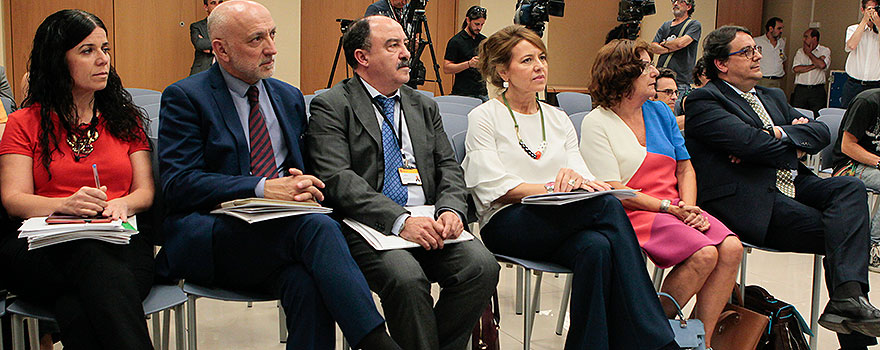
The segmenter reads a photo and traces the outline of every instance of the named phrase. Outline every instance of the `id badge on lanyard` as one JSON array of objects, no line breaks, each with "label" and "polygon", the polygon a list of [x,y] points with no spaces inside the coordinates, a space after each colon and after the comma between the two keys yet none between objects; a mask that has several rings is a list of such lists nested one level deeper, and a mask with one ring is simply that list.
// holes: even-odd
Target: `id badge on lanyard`
[{"label": "id badge on lanyard", "polygon": [[[398,172],[403,185],[414,185],[421,186],[422,182],[418,172],[418,169],[409,163],[409,162],[404,155],[403,163],[403,167],[398,168]],[[401,150],[401,154],[403,154],[403,150]]]}]

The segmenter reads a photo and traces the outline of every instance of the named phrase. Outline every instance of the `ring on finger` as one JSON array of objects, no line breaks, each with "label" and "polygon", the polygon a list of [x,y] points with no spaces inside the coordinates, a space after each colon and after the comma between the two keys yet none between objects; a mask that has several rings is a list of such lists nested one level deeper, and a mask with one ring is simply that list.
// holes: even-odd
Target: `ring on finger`
[{"label": "ring on finger", "polygon": [[576,182],[576,180],[574,179],[570,179],[568,182],[569,185],[573,187],[575,186]]}]

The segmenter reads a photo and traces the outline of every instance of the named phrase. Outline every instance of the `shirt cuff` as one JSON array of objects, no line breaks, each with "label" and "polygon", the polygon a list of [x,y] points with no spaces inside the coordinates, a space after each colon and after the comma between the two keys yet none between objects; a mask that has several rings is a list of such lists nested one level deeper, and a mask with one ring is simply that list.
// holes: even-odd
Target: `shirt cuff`
[{"label": "shirt cuff", "polygon": [[411,218],[411,214],[407,213],[404,213],[399,216],[395,221],[392,227],[391,233],[396,236],[399,236],[405,222],[410,216]]},{"label": "shirt cuff", "polygon": [[256,187],[255,188],[255,193],[256,197],[260,198],[264,198],[264,188],[266,180],[264,176],[258,183]]},{"label": "shirt cuff", "polygon": [[441,208],[436,212],[436,216],[435,220],[439,219],[440,215],[441,215],[445,212],[451,212],[459,217],[459,218],[464,225],[467,226],[467,220],[464,213],[460,213],[456,210],[451,208]]},{"label": "shirt cuff", "polygon": [[789,141],[789,137],[783,128],[779,127],[779,130],[781,134],[780,141],[787,142]]}]

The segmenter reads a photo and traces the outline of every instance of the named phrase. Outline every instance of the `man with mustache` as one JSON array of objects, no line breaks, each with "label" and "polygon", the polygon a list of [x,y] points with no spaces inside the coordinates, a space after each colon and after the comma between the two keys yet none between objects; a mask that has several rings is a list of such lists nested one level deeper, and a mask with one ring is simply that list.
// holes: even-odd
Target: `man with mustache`
[{"label": "man with mustache", "polygon": [[486,84],[476,67],[479,61],[478,52],[478,47],[481,41],[485,40],[486,36],[480,33],[486,21],[487,12],[485,8],[475,5],[466,12],[466,17],[462,25],[462,30],[448,41],[444,57],[443,72],[449,74],[456,74],[451,94],[455,95],[468,96],[479,98],[484,102],[488,100],[488,93]]},{"label": "man with mustache", "polygon": [[743,27],[725,26],[710,33],[705,40],[703,58],[709,83],[689,95],[685,103],[686,145],[695,169],[699,196],[698,205],[716,216],[745,242],[782,251],[825,255],[826,282],[831,297],[819,319],[820,325],[837,333],[841,349],[863,349],[877,343],[875,337],[880,336],[880,312],[867,300],[868,274],[869,221],[865,186],[859,179],[847,176],[820,178],[798,160],[803,153],[815,154],[830,143],[829,129],[824,123],[805,118],[787,103],[782,90],[757,85],[763,75],[759,63],[761,56],[749,31]]},{"label": "man with mustache", "polygon": [[[676,74],[676,82],[679,96],[685,96],[692,83],[692,73],[697,57],[697,50],[701,34],[701,23],[691,17],[695,7],[695,0],[672,0],[672,8],[674,19],[663,23],[657,32],[651,44],[651,49],[655,55],[659,55],[656,67],[672,69]],[[679,100],[675,105],[675,115],[682,114]]]},{"label": "man with mustache", "polygon": [[782,79],[785,74],[785,60],[786,62],[785,48],[786,40],[781,37],[784,27],[783,20],[777,17],[772,17],[765,23],[765,34],[753,38],[762,56],[760,62],[762,72],[764,75],[758,84],[765,87],[782,88]]},{"label": "man with mustache", "polygon": [[251,224],[230,216],[208,214],[210,210],[226,201],[253,197],[302,202],[322,201],[324,184],[305,168],[302,134],[307,129],[303,98],[299,89],[271,77],[274,69],[276,27],[268,10],[260,4],[249,1],[228,1],[216,7],[207,20],[211,42],[217,61],[209,70],[174,83],[163,92],[158,147],[162,185],[169,214],[164,223],[165,244],[157,259],[157,272],[161,275],[229,289],[257,291],[278,297],[287,315],[287,349],[333,349],[335,341],[335,320],[351,344],[364,349],[400,349],[386,332],[384,321],[377,311],[366,281],[351,256],[338,224],[326,215],[312,214],[274,219]]},{"label": "man with mustache", "polygon": [[[499,267],[492,254],[477,240],[444,245],[444,240],[458,237],[462,232],[467,210],[464,178],[443,127],[437,103],[403,84],[409,80],[409,69],[406,64],[410,57],[403,28],[389,17],[371,16],[359,20],[350,27],[342,40],[346,60],[356,73],[354,77],[343,81],[313,99],[306,141],[315,174],[326,182],[326,203],[340,216],[356,220],[386,235],[395,235],[422,246],[417,248],[390,250],[374,250],[361,235],[344,225],[343,230],[353,256],[363,272],[372,290],[379,294],[391,335],[405,350],[463,349],[474,326],[494,291],[498,279]],[[433,204],[433,217],[412,217],[407,207]],[[437,282],[442,289],[435,305],[431,296],[431,282]]]}]

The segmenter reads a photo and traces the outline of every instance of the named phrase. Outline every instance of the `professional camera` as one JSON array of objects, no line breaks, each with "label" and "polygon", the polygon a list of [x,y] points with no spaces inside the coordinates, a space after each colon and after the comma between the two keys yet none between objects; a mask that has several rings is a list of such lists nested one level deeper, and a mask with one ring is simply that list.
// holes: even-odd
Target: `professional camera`
[{"label": "professional camera", "polygon": [[652,15],[656,13],[655,3],[651,0],[620,0],[617,21],[624,24],[623,32],[624,32],[622,36],[628,39],[635,40],[639,36],[641,20],[647,15]]},{"label": "professional camera", "polygon": [[545,22],[549,20],[549,16],[563,17],[564,13],[564,0],[518,0],[514,18],[514,23],[523,25],[534,32],[542,38],[545,27]]},{"label": "professional camera", "polygon": [[355,22],[354,20],[337,18],[336,22],[340,23],[340,29],[343,35],[344,34],[345,34],[351,25]]}]

